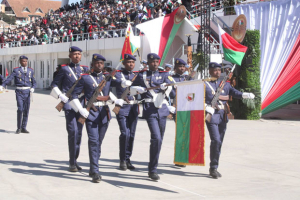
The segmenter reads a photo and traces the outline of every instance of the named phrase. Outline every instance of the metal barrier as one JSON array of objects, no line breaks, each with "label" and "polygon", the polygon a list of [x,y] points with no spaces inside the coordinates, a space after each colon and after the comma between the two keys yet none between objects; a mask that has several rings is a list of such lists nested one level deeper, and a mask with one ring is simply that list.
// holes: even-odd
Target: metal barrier
[{"label": "metal barrier", "polygon": [[61,43],[72,42],[88,40],[92,40],[110,38],[125,37],[126,31],[126,29],[119,29],[115,30],[111,30],[96,32],[78,34],[63,36],[61,35],[48,38],[34,39],[25,40],[0,43],[0,47],[3,48],[10,48],[28,46],[39,45],[52,44]]},{"label": "metal barrier", "polygon": [[213,13],[212,16],[212,20],[215,24],[216,22],[216,25],[220,25],[222,29],[226,31],[227,33],[231,35],[232,30],[222,19],[215,15],[215,13]]}]

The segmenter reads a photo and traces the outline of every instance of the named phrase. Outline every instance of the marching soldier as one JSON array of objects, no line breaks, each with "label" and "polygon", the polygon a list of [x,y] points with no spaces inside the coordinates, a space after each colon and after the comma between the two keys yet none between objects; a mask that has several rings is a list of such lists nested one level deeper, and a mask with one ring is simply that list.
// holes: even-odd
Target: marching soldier
[{"label": "marching soldier", "polygon": [[[150,161],[148,167],[148,176],[153,180],[159,180],[160,178],[157,173],[157,169],[160,151],[165,130],[167,117],[169,114],[169,110],[174,113],[175,112],[175,108],[171,106],[167,106],[168,102],[164,99],[168,96],[172,89],[172,87],[165,86],[171,82],[171,78],[167,72],[162,72],[158,71],[159,62],[160,58],[157,54],[151,53],[147,55],[149,71],[140,72],[138,76],[133,83],[130,89],[130,94],[132,95],[141,94],[143,101],[143,116],[146,120],[151,133],[150,150]],[[145,90],[151,87],[158,87],[155,89],[151,89]]]},{"label": "marching soldier", "polygon": [[[219,100],[219,106],[220,110],[216,110],[210,105],[213,98],[222,80],[213,81],[205,82],[206,86],[205,102],[206,104],[206,112],[212,115],[211,122],[206,121],[206,125],[209,132],[211,141],[210,150],[210,166],[209,173],[212,177],[216,179],[222,176],[217,170],[218,167],[222,144],[224,138],[227,125],[228,121],[227,115],[224,109],[228,100]],[[245,92],[243,93],[235,89],[227,82],[223,89],[222,94],[223,96],[230,95],[234,97],[239,99],[244,98],[248,98],[252,99],[255,97],[254,94]],[[219,79],[221,74],[221,65],[213,62],[209,64],[209,72],[211,77]]]},{"label": "marching soldier", "polygon": [[132,154],[133,147],[136,128],[138,119],[139,111],[139,106],[135,96],[127,95],[127,101],[124,101],[121,97],[123,93],[127,87],[131,86],[132,80],[136,75],[131,71],[134,69],[135,65],[136,58],[132,55],[128,54],[124,54],[124,59],[123,63],[124,67],[117,73],[115,77],[117,79],[112,80],[112,85],[116,87],[117,96],[119,99],[115,100],[115,104],[121,106],[121,108],[119,112],[116,116],[119,126],[121,134],[119,138],[119,146],[120,150],[119,154],[120,160],[120,170],[126,170],[128,169],[133,170],[136,168],[131,164],[130,158]]},{"label": "marching soldier", "polygon": [[170,75],[172,75],[172,71],[173,67],[172,65],[167,63],[166,65],[165,63],[165,70],[167,73],[168,71]]},{"label": "marching soldier", "polygon": [[[86,72],[89,67],[78,64],[80,63],[82,54],[81,55],[82,50],[77,47],[73,46],[69,48],[69,57],[71,60],[71,64],[62,65],[61,69],[55,77],[51,85],[53,88],[50,95],[57,99],[59,99],[65,103],[63,109],[65,113],[66,122],[66,126],[68,134],[69,159],[69,169],[72,173],[82,169],[77,163],[77,159],[79,155],[82,135],[82,131],[83,125],[77,121],[81,114],[75,112],[71,107],[68,102],[69,102],[69,98],[65,95],[73,85],[77,79],[79,79],[82,73]],[[78,98],[83,106],[84,100],[84,96],[82,95]],[[61,91],[58,86],[60,82],[62,86]]]},{"label": "marching soldier", "polygon": [[101,145],[108,127],[111,116],[109,108],[107,104],[108,97],[110,92],[111,77],[107,82],[102,90],[100,98],[107,99],[107,100],[103,101],[99,100],[93,103],[96,110],[91,109],[90,111],[83,107],[80,101],[78,98],[83,90],[84,90],[86,100],[88,101],[93,95],[96,89],[101,82],[105,77],[102,71],[104,67],[104,61],[107,61],[103,56],[98,54],[94,54],[92,62],[93,73],[89,74],[83,74],[79,82],[72,93],[72,97],[73,99],[70,104],[74,110],[83,116],[86,120],[86,128],[88,135],[88,143],[89,151],[90,167],[89,176],[92,177],[92,181],[96,183],[100,182],[102,178],[99,172],[99,165],[98,161],[100,157],[101,153]]},{"label": "marching soldier", "polygon": [[17,127],[16,134],[19,134],[20,132],[24,133],[28,133],[30,132],[26,129],[27,125],[29,112],[30,104],[31,93],[33,93],[36,87],[36,81],[34,77],[34,71],[31,67],[27,67],[27,63],[28,59],[26,56],[20,56],[19,61],[20,59],[20,65],[22,66],[14,68],[12,73],[3,83],[1,87],[0,85],[0,91],[3,91],[3,89],[13,78],[16,86],[15,94],[16,92],[17,106],[18,107],[17,114]]}]

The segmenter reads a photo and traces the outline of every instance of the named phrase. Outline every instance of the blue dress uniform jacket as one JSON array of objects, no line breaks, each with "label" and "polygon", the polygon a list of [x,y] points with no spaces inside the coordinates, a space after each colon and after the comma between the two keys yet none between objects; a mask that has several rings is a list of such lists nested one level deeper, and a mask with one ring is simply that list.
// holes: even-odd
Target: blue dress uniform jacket
[{"label": "blue dress uniform jacket", "polygon": [[[213,169],[217,169],[219,165],[219,159],[221,151],[222,143],[224,138],[228,120],[227,115],[224,110],[225,109],[218,110],[216,109],[214,114],[213,114],[210,122],[206,121],[206,125],[209,132],[211,141],[210,150],[210,168]],[[214,91],[217,91],[217,89],[220,84],[221,80],[217,80],[219,81],[215,81],[205,82],[206,86],[205,103],[210,106],[212,100],[214,96],[212,89],[209,87],[208,83],[210,84]],[[227,82],[224,87],[222,92],[221,95],[230,95],[234,97],[235,98],[241,99],[242,97],[242,92],[239,91],[235,89]],[[227,101],[221,101],[224,106]]]},{"label": "blue dress uniform jacket", "polygon": [[[80,147],[82,135],[82,131],[83,125],[77,121],[79,119],[80,115],[80,114],[75,112],[67,102],[62,109],[65,111],[66,124],[66,128],[68,133],[69,159],[70,166],[71,165],[76,165],[77,163],[77,158],[79,157]],[[78,80],[79,77],[80,79],[81,74],[87,71],[88,71],[88,67],[81,65],[72,63],[70,64],[62,65],[61,69],[55,77],[52,83],[51,84],[52,87],[59,87],[59,83],[62,87],[61,89],[62,93],[66,93],[73,85],[76,80],[73,74],[74,73]],[[84,102],[84,95],[80,100],[83,106]],[[73,73],[70,71],[71,69]]]},{"label": "blue dress uniform jacket", "polygon": [[[159,156],[166,125],[167,116],[169,115],[169,111],[167,105],[163,104],[161,108],[156,108],[153,103],[143,102],[143,115],[146,120],[151,133],[150,148],[150,161],[148,167],[148,171],[151,173],[156,173],[158,164]],[[168,72],[164,72],[154,71],[148,70],[150,71],[146,71],[146,80],[149,84],[150,87],[160,86],[162,83],[171,83],[171,80],[168,78],[169,74]],[[145,72],[140,72],[138,76],[135,80],[132,85],[137,86],[146,87],[143,78],[143,73]],[[151,99],[153,98],[150,92],[148,91],[145,93],[141,94],[142,99]],[[155,93],[164,92],[160,88],[154,90]]]},{"label": "blue dress uniform jacket", "polygon": [[[134,140],[135,134],[138,118],[139,110],[139,106],[136,102],[136,104],[126,104],[124,103],[119,112],[116,116],[119,126],[121,134],[120,133],[119,142],[120,151],[119,153],[120,161],[129,161],[132,154]],[[125,79],[131,81],[134,77],[137,72],[128,71],[123,68],[123,69],[116,73],[115,77],[116,78],[112,80],[112,86],[116,86],[117,97],[120,98],[126,89],[121,86],[121,82]],[[128,93],[127,97],[129,101],[133,101],[137,98],[129,95]]]},{"label": "blue dress uniform jacket", "polygon": [[[62,65],[62,67],[61,69],[55,77],[51,85],[53,87],[59,87],[60,83],[62,85],[61,92],[63,93],[67,93],[68,91],[73,85],[76,80],[74,76],[73,77],[73,73],[76,75],[76,76],[78,79],[81,75],[82,74],[88,71],[89,67],[87,66],[72,63],[70,64]],[[66,102],[63,109],[66,110],[72,110],[71,106],[67,103]],[[83,103],[84,99],[84,97],[80,98],[81,103]],[[74,73],[71,72],[70,69],[74,71],[72,72]]]},{"label": "blue dress uniform jacket", "polygon": [[[92,110],[91,108],[90,113],[86,121],[86,127],[88,135],[89,159],[90,157],[90,174],[99,173],[99,166],[98,161],[100,157],[101,153],[101,145],[108,127],[111,116],[108,106],[96,106],[97,111]],[[87,103],[92,96],[99,83],[106,77],[101,73],[98,74],[94,72],[90,75],[84,73],[78,84],[73,91],[72,96],[76,100],[83,90],[84,91]],[[108,95],[110,91],[111,77],[107,82],[105,86],[102,91],[104,97]],[[94,80],[97,82],[97,86],[94,81]],[[90,76],[91,76],[95,79],[93,80]]]},{"label": "blue dress uniform jacket", "polygon": [[[4,81],[3,82],[2,86],[4,87],[13,79],[14,79],[15,85],[21,89],[15,89],[17,104],[18,109],[17,112],[17,125],[18,129],[26,129],[28,119],[30,104],[30,88],[36,88],[36,81],[34,77],[34,71],[32,68],[26,67],[26,72],[23,71],[23,67],[16,67],[15,69],[14,67],[12,74]],[[24,89],[24,87],[29,87],[28,89]]]}]

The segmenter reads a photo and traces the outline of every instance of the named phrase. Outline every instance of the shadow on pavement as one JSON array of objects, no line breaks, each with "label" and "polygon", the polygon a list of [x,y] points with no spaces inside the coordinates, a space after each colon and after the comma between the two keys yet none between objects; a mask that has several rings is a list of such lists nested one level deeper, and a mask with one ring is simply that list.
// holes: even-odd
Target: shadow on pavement
[{"label": "shadow on pavement", "polygon": [[[91,178],[88,177],[89,170],[83,170],[77,173],[68,172],[68,166],[67,162],[63,161],[49,160],[45,160],[46,164],[34,163],[19,161],[0,160],[0,164],[14,166],[14,168],[10,168],[9,170],[15,173],[17,173],[38,176],[45,176],[61,178],[69,179],[73,180],[86,181],[91,182]],[[151,185],[146,185],[138,183],[125,182],[116,180],[106,180],[105,177],[118,178],[126,180],[146,180],[146,176],[143,176],[131,174],[122,174],[115,172],[102,172],[101,170],[100,174],[104,176],[102,181],[117,187],[129,187],[143,189],[159,191],[174,193],[178,192]],[[78,165],[88,168],[89,164],[85,163],[81,163]],[[37,169],[21,169],[16,167],[39,168]],[[115,166],[106,165],[105,167],[110,168],[114,168]],[[52,171],[56,169],[58,171]],[[81,173],[85,171],[87,173]]]},{"label": "shadow on pavement", "polygon": [[0,129],[0,133],[10,133],[8,134],[13,133],[15,134],[16,131],[10,131],[2,129]]}]

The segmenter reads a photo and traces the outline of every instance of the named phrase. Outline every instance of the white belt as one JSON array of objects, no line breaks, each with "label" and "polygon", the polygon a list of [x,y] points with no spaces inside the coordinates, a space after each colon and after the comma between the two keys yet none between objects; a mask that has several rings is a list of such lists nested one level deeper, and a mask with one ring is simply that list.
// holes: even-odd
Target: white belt
[{"label": "white belt", "polygon": [[80,93],[82,94],[78,95],[78,98],[82,98],[80,97],[84,96],[84,93]]},{"label": "white belt", "polygon": [[103,106],[107,105],[107,103],[103,101],[98,101],[100,102],[94,102],[93,105],[96,106],[100,107]]},{"label": "white belt", "polygon": [[130,101],[129,102],[129,103],[125,101],[124,102],[123,104],[130,104],[131,105],[140,103],[136,100],[132,100]]},{"label": "white belt", "polygon": [[170,102],[173,103],[174,101],[174,99],[170,99]]},{"label": "white belt", "polygon": [[[147,103],[154,103],[153,99],[149,98],[143,100]],[[166,101],[164,98],[163,103],[164,104],[168,105],[167,99]]]},{"label": "white belt", "polygon": [[23,90],[30,89],[30,87],[16,87],[16,89]]}]

